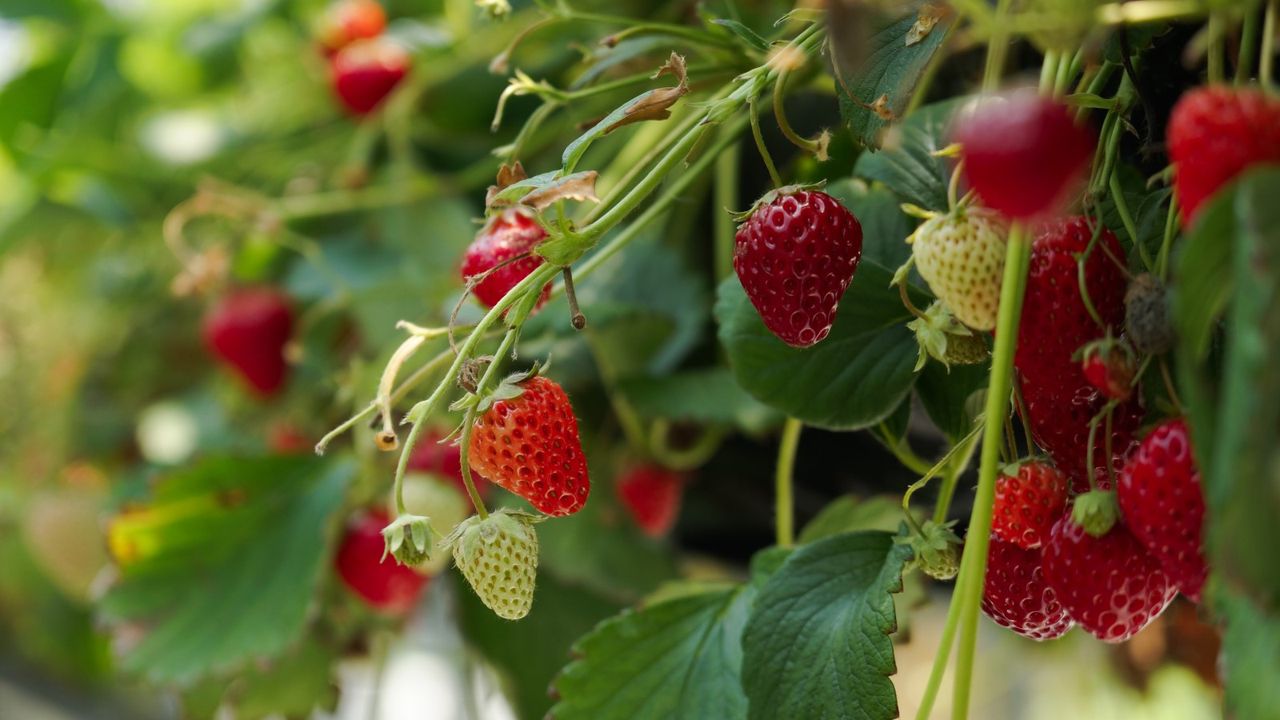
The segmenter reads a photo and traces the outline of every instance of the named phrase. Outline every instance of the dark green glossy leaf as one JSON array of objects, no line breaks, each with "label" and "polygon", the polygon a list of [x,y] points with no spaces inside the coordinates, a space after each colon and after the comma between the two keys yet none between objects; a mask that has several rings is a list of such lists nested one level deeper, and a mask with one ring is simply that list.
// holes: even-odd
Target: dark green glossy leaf
[{"label": "dark green glossy leaf", "polygon": [[947,190],[951,169],[950,161],[932,155],[948,144],[947,135],[951,115],[965,99],[961,98],[924,106],[910,116],[898,127],[894,142],[878,152],[862,154],[855,165],[854,174],[861,177],[882,182],[903,200],[931,210],[942,211],[947,209]]},{"label": "dark green glossy leaf", "polygon": [[882,186],[868,187],[866,183],[852,177],[830,184],[825,190],[845,205],[859,221],[863,231],[863,261],[870,261],[887,268],[897,268],[911,256],[911,247],[905,240],[915,229],[917,222],[901,211],[899,198]]},{"label": "dark green glossy leaf", "polygon": [[761,432],[778,424],[782,418],[779,413],[756,400],[738,386],[728,368],[718,367],[709,369],[685,371],[658,377],[636,377],[624,380],[619,385],[619,390],[628,400],[637,413],[646,418],[732,425],[750,432]]},{"label": "dark green glossy leaf", "polygon": [[965,436],[972,430],[975,417],[982,411],[981,402],[974,402],[974,394],[986,389],[989,376],[989,369],[986,363],[975,365],[953,365],[949,370],[941,363],[931,360],[920,373],[915,386],[917,394],[926,412],[934,423],[953,443]]}]

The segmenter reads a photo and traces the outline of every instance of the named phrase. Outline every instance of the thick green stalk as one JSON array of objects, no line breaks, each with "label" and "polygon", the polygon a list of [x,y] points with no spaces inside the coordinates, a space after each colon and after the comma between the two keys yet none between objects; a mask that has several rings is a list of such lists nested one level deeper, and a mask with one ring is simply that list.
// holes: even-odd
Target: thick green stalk
[{"label": "thick green stalk", "polygon": [[1280,16],[1280,0],[1270,0],[1265,13],[1262,32],[1262,42],[1259,63],[1259,79],[1264,91],[1271,92],[1275,90],[1272,83],[1275,60],[1275,44],[1277,32],[1277,16]]},{"label": "thick green stalk", "polygon": [[986,569],[996,476],[999,470],[1002,418],[1009,412],[1012,386],[1013,363],[1030,254],[1031,241],[1021,224],[1014,224],[1008,239],[990,378],[984,414],[985,420],[978,484],[960,572],[963,594],[960,598],[960,642],[957,661],[953,720],[967,719],[982,583]]},{"label": "thick green stalk", "polygon": [[778,456],[775,477],[775,495],[776,513],[775,517],[776,543],[779,547],[791,547],[794,543],[794,524],[793,485],[794,463],[803,422],[794,418],[788,418],[784,425]]},{"label": "thick green stalk", "polygon": [[714,250],[716,279],[721,280],[733,273],[733,257],[735,245],[736,228],[731,212],[739,210],[739,148],[735,145],[726,149],[716,157],[714,172],[715,181],[714,190],[714,199],[715,245]]},{"label": "thick green stalk", "polygon": [[1259,8],[1246,14],[1242,25],[1240,45],[1237,57],[1234,79],[1235,85],[1242,85],[1247,82],[1254,65],[1258,49],[1259,33],[1259,15],[1263,10]]},{"label": "thick green stalk", "polygon": [[[929,720],[952,652],[953,645],[961,614],[960,602],[952,602],[949,608],[931,672],[916,715],[916,720]],[[964,596],[968,594],[968,581],[962,574],[956,584],[953,592],[955,596]]]}]

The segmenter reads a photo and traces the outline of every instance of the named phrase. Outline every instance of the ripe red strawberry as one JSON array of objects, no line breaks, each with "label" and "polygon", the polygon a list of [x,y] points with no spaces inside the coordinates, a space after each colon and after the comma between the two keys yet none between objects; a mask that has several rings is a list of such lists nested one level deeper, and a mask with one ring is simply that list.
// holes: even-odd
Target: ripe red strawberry
[{"label": "ripe red strawberry", "polygon": [[1085,345],[1081,367],[1083,374],[1090,384],[1108,398],[1123,400],[1130,398],[1136,369],[1134,356],[1124,345],[1108,338]]},{"label": "ripe red strawberry", "polygon": [[426,577],[403,565],[389,555],[384,558],[385,543],[382,531],[391,519],[380,510],[371,510],[355,517],[349,522],[335,558],[336,570],[349,589],[378,611],[390,614],[405,614],[415,605],[427,582]]},{"label": "ripe red strawberry", "polygon": [[1136,634],[1159,615],[1176,595],[1177,590],[1157,561],[1121,523],[1116,523],[1101,538],[1090,535],[1067,512],[1056,522],[1043,549],[1044,576],[1074,621],[1096,637],[1107,642],[1122,642]]},{"label": "ripe red strawberry", "polygon": [[1094,153],[1095,137],[1090,130],[1076,123],[1072,111],[1065,105],[1030,91],[1020,91],[998,98],[987,98],[970,112],[963,113],[956,120],[952,137],[962,145],[963,175],[985,205],[1015,219],[1029,219],[1049,215],[1063,207],[1080,185]]},{"label": "ripe red strawberry", "polygon": [[618,480],[617,489],[620,499],[639,527],[649,536],[658,537],[666,534],[674,524],[679,513],[683,490],[686,479],[684,475],[656,465],[642,464],[629,469]]},{"label": "ripe red strawberry", "polygon": [[289,300],[284,294],[272,288],[261,287],[232,291],[219,299],[204,318],[203,337],[205,344],[216,357],[235,370],[257,394],[265,397],[277,393],[284,385],[288,372],[284,349],[292,334],[294,317]]},{"label": "ripe red strawberry", "polygon": [[374,38],[382,33],[386,25],[386,16],[383,7],[375,0],[341,0],[329,7],[319,22],[315,35],[325,55],[331,55],[346,46],[358,40]]},{"label": "ripe red strawberry", "polygon": [[1047,537],[1054,522],[1062,514],[1067,502],[1068,479],[1065,475],[1047,463],[1036,461],[1020,463],[1013,475],[1003,473],[997,478],[991,531],[995,537],[1025,549],[1038,548]]},{"label": "ripe red strawberry", "polygon": [[[1077,491],[1088,488],[1085,466],[1090,420],[1105,406],[1107,398],[1088,381],[1075,357],[1082,347],[1110,333],[1118,334],[1124,319],[1125,276],[1122,268],[1123,252],[1115,235],[1104,229],[1085,263],[1085,277],[1091,303],[1104,324],[1100,325],[1087,310],[1080,292],[1077,258],[1089,248],[1093,235],[1086,217],[1071,217],[1044,224],[1034,241],[1015,358],[1028,417],[1037,443],[1051,456],[1055,465],[1075,481]],[[1111,445],[1114,457],[1123,457],[1133,442],[1133,434],[1143,414],[1136,400],[1121,404],[1113,413]],[[1106,434],[1100,429],[1095,438],[1095,468],[1106,468]]]},{"label": "ripe red strawberry", "polygon": [[581,509],[589,496],[590,484],[576,419],[568,397],[560,385],[546,377],[536,376],[517,383],[520,395],[507,399],[499,399],[477,419],[470,439],[469,456],[473,469],[495,484],[524,498],[540,511],[551,516],[569,515]]},{"label": "ripe red strawberry", "polygon": [[[406,470],[427,473],[446,479],[465,494],[466,490],[461,468],[461,448],[453,441],[443,442],[440,434],[428,431],[418,442],[411,455]],[[480,495],[487,499],[490,487],[488,483],[473,473],[473,480]]]},{"label": "ripe red strawberry", "polygon": [[734,267],[743,288],[768,329],[786,343],[796,347],[808,347],[827,337],[835,320],[838,304],[857,270],[862,248],[862,229],[857,219],[833,197],[822,192],[784,188],[764,198],[738,228],[735,238]]},{"label": "ripe red strawberry", "polygon": [[1040,549],[1026,549],[992,536],[990,543],[981,607],[984,613],[998,624],[1033,640],[1046,640],[1063,636],[1073,625],[1073,621],[1056,597],[1055,592],[1046,582],[1042,566],[1042,557]]},{"label": "ripe red strawberry", "polygon": [[311,438],[295,425],[286,421],[273,423],[269,428],[267,434],[267,445],[272,453],[283,455],[299,454],[312,452],[315,444]]},{"label": "ripe red strawberry", "polygon": [[[473,291],[474,296],[484,305],[491,308],[503,298],[507,292],[541,265],[544,261],[542,257],[531,252],[548,234],[528,210],[512,208],[495,215],[489,220],[465,252],[461,269],[463,281],[506,263],[478,284]],[[538,302],[539,307],[547,300],[551,285],[547,283]],[[511,259],[527,253],[527,257],[511,262]]]},{"label": "ripe red strawberry", "polygon": [[1185,420],[1177,419],[1160,424],[1142,441],[1136,453],[1130,457],[1119,477],[1117,493],[1125,523],[1153,556],[1159,560],[1170,577],[1189,598],[1198,601],[1208,570],[1203,553],[1202,528],[1205,508],[1198,468],[1193,456],[1191,442]]},{"label": "ripe red strawberry", "polygon": [[1186,222],[1191,222],[1202,205],[1219,189],[1254,164],[1280,163],[1280,100],[1268,96],[1260,90],[1219,87],[1201,87],[1185,93],[1172,112],[1167,132],[1170,157],[1176,170],[1175,191]]},{"label": "ripe red strawberry", "polygon": [[407,74],[411,61],[409,54],[398,45],[381,39],[356,41],[340,50],[331,60],[330,67],[332,84],[335,92],[345,108],[355,115],[367,115],[378,107]]}]

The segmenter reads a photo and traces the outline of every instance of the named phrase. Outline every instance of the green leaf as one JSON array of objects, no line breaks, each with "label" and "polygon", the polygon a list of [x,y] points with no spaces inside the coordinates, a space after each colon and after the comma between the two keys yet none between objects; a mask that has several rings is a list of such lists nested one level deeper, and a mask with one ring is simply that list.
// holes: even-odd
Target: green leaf
[{"label": "green leaf", "polygon": [[799,537],[799,543],[806,544],[837,535],[860,530],[877,530],[891,533],[896,532],[904,517],[900,498],[887,495],[880,495],[864,498],[845,494],[826,505],[804,528]]},{"label": "green leaf", "polygon": [[902,569],[910,554],[909,548],[894,543],[890,533],[869,531],[830,537],[797,549],[761,590],[743,637],[742,682],[750,702],[749,718],[805,718],[809,720],[848,718],[897,718],[897,700],[890,677],[896,670],[890,634],[897,629],[892,595],[902,588]]},{"label": "green leaf", "polygon": [[947,187],[950,179],[951,163],[932,154],[948,144],[947,135],[952,114],[966,99],[959,98],[925,106],[916,111],[901,124],[894,144],[876,153],[863,153],[858,159],[854,168],[855,175],[884,183],[902,200],[931,210],[942,211],[947,209]]},{"label": "green leaf", "polygon": [[858,429],[872,425],[888,417],[908,395],[915,379],[914,371],[917,349],[913,334],[903,326],[908,316],[896,292],[889,290],[890,272],[872,263],[864,261],[843,298],[831,334],[817,345],[802,349],[792,348],[775,337],[765,326],[734,276],[721,283],[715,312],[720,325],[719,335],[738,383],[759,400],[807,424],[832,429]]},{"label": "green leaf", "polygon": [[235,685],[228,700],[236,709],[236,717],[245,720],[253,720],[270,717],[307,717],[317,708],[332,711],[339,697],[332,667],[337,658],[333,649],[325,646],[314,638],[310,638],[278,660],[264,667],[254,667]]},{"label": "green leaf", "polygon": [[738,21],[730,19],[718,18],[711,21],[714,24],[725,28],[742,40],[751,48],[760,52],[767,52],[769,48],[768,42],[762,37],[749,27]]},{"label": "green leaf", "polygon": [[972,430],[975,417],[982,411],[981,401],[974,395],[985,390],[989,376],[987,364],[969,365],[953,365],[949,370],[939,362],[931,361],[922,370],[914,387],[928,416],[953,443],[967,435]]},{"label": "green leaf", "polygon": [[158,486],[150,506],[118,516],[111,524],[110,540],[122,577],[100,602],[100,609],[110,622],[137,621],[149,624],[143,638],[123,657],[122,667],[158,682],[188,683],[209,673],[235,667],[247,661],[277,655],[299,637],[327,561],[331,522],[355,469],[351,463],[303,457],[253,459],[210,459],[167,479]]},{"label": "green leaf", "polygon": [[[882,96],[894,118],[901,118],[906,111],[914,91],[928,65],[942,45],[955,18],[955,13],[946,13],[921,40],[909,45],[907,38],[917,20],[917,13],[912,13],[872,30],[870,36],[864,38],[861,32],[848,33],[832,31],[833,56],[841,58],[834,69],[841,115],[856,138],[869,148],[880,148],[883,130],[891,123],[870,109]],[[854,48],[844,47],[848,42],[859,46]],[[861,62],[849,62],[850,58]]]},{"label": "green leaf", "polygon": [[731,425],[753,433],[758,433],[777,425],[782,415],[753,398],[738,386],[728,368],[717,367],[708,369],[692,370],[659,377],[644,376],[623,380],[618,388],[635,410],[644,418]]},{"label": "green leaf", "polygon": [[1273,614],[1269,615],[1247,598],[1224,592],[1215,599],[1226,622],[1223,636],[1223,650],[1228,660],[1224,704],[1227,710],[1227,717],[1244,718],[1272,717],[1280,703],[1280,685],[1275,681],[1280,675],[1280,622]]}]

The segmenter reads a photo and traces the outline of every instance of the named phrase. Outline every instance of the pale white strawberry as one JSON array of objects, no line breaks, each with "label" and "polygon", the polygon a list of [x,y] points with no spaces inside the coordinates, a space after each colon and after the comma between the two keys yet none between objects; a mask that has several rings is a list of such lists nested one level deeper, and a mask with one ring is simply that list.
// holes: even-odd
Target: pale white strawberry
[{"label": "pale white strawberry", "polygon": [[976,330],[985,331],[995,329],[1008,231],[1007,222],[996,213],[984,208],[963,206],[925,220],[907,240],[912,246],[915,266],[930,288],[960,322]]}]

